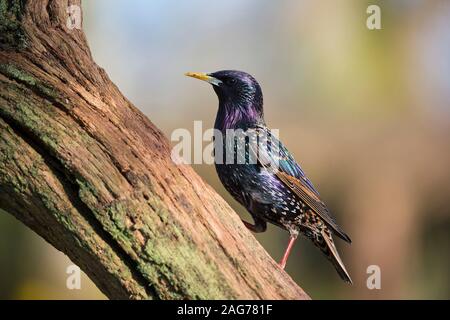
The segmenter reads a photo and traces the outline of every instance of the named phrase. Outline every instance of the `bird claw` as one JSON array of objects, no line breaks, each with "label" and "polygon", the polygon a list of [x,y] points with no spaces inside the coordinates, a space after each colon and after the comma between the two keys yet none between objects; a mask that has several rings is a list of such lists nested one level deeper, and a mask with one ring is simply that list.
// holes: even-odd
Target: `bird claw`
[{"label": "bird claw", "polygon": [[265,231],[266,229],[266,222],[262,220],[255,220],[255,224],[252,224],[246,221],[241,219],[244,224],[246,227],[246,228],[255,233],[261,233]]}]

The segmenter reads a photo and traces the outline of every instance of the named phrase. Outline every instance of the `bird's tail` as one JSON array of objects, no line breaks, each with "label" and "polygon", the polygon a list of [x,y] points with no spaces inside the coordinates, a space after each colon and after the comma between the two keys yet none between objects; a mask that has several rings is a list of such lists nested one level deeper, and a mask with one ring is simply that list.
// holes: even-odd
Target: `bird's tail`
[{"label": "bird's tail", "polygon": [[320,244],[318,244],[322,251],[327,257],[331,262],[335,268],[342,279],[352,285],[352,281],[341,259],[335,246],[330,232],[326,232],[329,230],[323,229],[321,232],[321,239],[319,239]]}]

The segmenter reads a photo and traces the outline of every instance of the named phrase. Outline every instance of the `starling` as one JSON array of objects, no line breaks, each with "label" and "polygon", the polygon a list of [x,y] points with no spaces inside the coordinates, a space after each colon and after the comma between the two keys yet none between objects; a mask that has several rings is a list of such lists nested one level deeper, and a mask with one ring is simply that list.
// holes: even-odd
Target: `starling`
[{"label": "starling", "polygon": [[[353,283],[336,249],[332,236],[334,234],[349,243],[350,239],[338,225],[316,190],[299,165],[283,144],[272,134],[265,124],[263,113],[263,97],[261,87],[253,77],[245,72],[230,70],[225,70],[212,73],[187,73],[185,75],[206,81],[211,84],[219,99],[219,105],[214,127],[221,134],[222,138],[214,137],[215,164],[217,173],[226,190],[241,204],[248,210],[254,220],[253,224],[243,221],[246,227],[255,233],[266,231],[267,221],[290,232],[290,240],[279,266],[284,268],[296,238],[300,234],[311,240],[325,255],[331,262],[342,279],[349,283]],[[226,138],[230,135],[231,130],[245,133],[243,138],[236,134],[232,140]],[[269,165],[276,164],[275,169],[271,170]],[[217,156],[218,151],[223,151],[222,156]],[[243,146],[238,139],[245,139]],[[242,153],[243,160],[238,159]],[[255,140],[257,145],[255,151]],[[232,153],[232,157],[227,157]]]}]

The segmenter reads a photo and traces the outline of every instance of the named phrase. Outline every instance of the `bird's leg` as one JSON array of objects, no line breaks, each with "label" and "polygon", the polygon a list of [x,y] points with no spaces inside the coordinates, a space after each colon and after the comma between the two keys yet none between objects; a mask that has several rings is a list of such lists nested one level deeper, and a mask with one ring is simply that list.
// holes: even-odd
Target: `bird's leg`
[{"label": "bird's leg", "polygon": [[288,257],[289,257],[291,250],[297,237],[296,235],[291,235],[290,238],[288,245],[281,261],[279,264],[282,269],[284,269],[286,265]]},{"label": "bird's leg", "polygon": [[246,221],[242,220],[242,221],[247,228],[251,231],[255,233],[259,233],[263,232],[267,229],[267,225],[266,221],[263,220],[258,218],[254,218],[254,224],[252,224]]}]

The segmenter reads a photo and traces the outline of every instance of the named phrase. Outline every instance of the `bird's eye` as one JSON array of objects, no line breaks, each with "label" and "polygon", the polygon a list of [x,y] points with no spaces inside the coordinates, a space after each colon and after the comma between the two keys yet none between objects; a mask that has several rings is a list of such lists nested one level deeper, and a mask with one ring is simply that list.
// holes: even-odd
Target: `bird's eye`
[{"label": "bird's eye", "polygon": [[227,84],[235,84],[236,83],[236,79],[234,78],[230,78],[226,80]]}]

